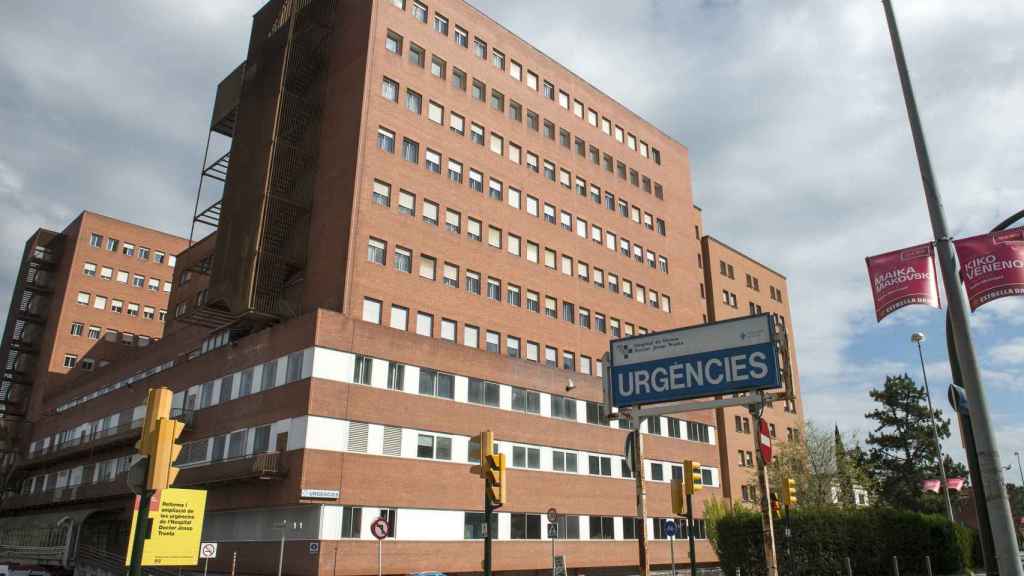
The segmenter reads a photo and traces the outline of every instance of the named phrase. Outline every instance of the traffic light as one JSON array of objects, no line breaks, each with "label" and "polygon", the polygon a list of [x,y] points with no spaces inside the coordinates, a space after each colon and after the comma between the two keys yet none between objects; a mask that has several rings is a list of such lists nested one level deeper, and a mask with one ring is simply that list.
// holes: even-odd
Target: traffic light
[{"label": "traffic light", "polygon": [[685,512],[685,498],[683,482],[683,478],[673,478],[671,483],[672,497],[672,508],[675,515],[682,516]]},{"label": "traffic light", "polygon": [[684,462],[684,480],[685,493],[691,495],[698,491],[702,490],[702,481],[701,466],[700,462],[688,460]]},{"label": "traffic light", "polygon": [[170,417],[173,394],[169,389],[160,387],[148,390],[145,419],[140,439],[136,444],[136,449],[142,454],[147,456],[151,455],[153,434],[156,430],[158,420]]},{"label": "traffic light", "polygon": [[172,486],[180,470],[173,465],[182,449],[181,445],[177,444],[177,440],[184,429],[184,423],[166,418],[162,418],[157,421],[157,426],[149,459],[149,468],[147,478],[147,488],[151,490],[159,490]]},{"label": "traffic light", "polygon": [[493,453],[488,456],[486,464],[485,463],[488,481],[488,497],[495,506],[500,506],[506,504],[508,486],[505,455],[500,453]]},{"label": "traffic light", "polygon": [[771,509],[773,514],[775,518],[781,518],[781,504],[776,493],[772,492],[770,496],[771,502]]},{"label": "traffic light", "polygon": [[481,478],[488,478],[488,465],[489,459],[493,454],[493,432],[489,430],[483,432],[475,438],[479,443],[478,459],[480,463],[480,470],[479,474]]},{"label": "traffic light", "polygon": [[148,460],[146,486],[147,490],[159,490],[172,485],[179,471],[173,464],[182,448],[176,443],[184,428],[184,423],[170,419],[171,406],[173,395],[169,389],[160,387],[148,390],[146,416],[140,439],[136,444],[137,450]]},{"label": "traffic light", "polygon": [[786,481],[785,504],[790,507],[797,505],[796,481],[792,478],[787,478]]}]

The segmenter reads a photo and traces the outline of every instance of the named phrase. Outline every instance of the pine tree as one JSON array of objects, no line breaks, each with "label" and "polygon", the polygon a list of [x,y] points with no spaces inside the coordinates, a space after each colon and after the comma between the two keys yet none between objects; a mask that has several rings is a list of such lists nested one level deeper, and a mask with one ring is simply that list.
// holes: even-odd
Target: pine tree
[{"label": "pine tree", "polygon": [[[941,512],[945,504],[934,494],[923,494],[921,488],[922,480],[940,478],[937,463],[940,448],[933,436],[931,428],[931,413],[927,407],[926,394],[907,374],[900,376],[888,376],[882,389],[873,389],[868,393],[880,406],[864,415],[877,423],[874,431],[869,434],[866,442],[868,446],[867,462],[876,485],[881,503],[900,509],[928,512]],[[941,418],[941,410],[935,410],[939,439],[950,437],[949,420]]]}]

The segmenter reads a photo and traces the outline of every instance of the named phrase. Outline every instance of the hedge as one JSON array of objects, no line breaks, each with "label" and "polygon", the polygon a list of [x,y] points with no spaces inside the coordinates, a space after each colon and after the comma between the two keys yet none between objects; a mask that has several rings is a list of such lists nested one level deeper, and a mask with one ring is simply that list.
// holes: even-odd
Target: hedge
[{"label": "hedge", "polygon": [[[959,573],[971,564],[973,534],[969,529],[953,524],[940,515],[930,515],[879,508],[853,509],[820,508],[792,510],[789,522],[792,536],[787,540],[784,535],[784,521],[775,522],[776,544],[781,575],[790,576],[819,576],[844,574],[844,557],[849,556],[855,575],[886,575],[891,573],[892,556],[898,556],[901,576],[925,574],[925,555],[930,556],[933,572],[937,574]],[[733,509],[715,520],[714,541],[724,574],[733,576],[738,568],[743,576],[765,575],[760,513],[745,509]]]}]

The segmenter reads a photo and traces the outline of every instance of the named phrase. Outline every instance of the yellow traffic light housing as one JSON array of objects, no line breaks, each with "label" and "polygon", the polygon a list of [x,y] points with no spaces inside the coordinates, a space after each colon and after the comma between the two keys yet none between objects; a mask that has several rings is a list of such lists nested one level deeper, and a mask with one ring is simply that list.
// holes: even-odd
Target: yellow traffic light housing
[{"label": "yellow traffic light housing", "polygon": [[145,419],[140,439],[136,444],[137,451],[145,455],[151,455],[153,448],[152,442],[157,426],[157,421],[163,418],[165,419],[170,417],[173,395],[169,389],[161,387],[148,389]]},{"label": "yellow traffic light housing", "polygon": [[147,488],[151,490],[161,490],[173,484],[179,472],[178,468],[173,465],[183,447],[176,442],[184,429],[184,423],[166,418],[162,418],[157,421],[155,430],[150,440],[152,448],[149,458],[149,468],[147,478]]},{"label": "yellow traffic light housing", "polygon": [[797,499],[796,482],[794,478],[786,478],[785,505],[791,507],[796,506],[798,501]]},{"label": "yellow traffic light housing", "polygon": [[489,473],[489,463],[490,459],[493,454],[493,432],[489,430],[483,432],[475,438],[479,441],[479,446],[478,459],[480,463],[480,474],[481,478],[487,478]]},{"label": "yellow traffic light housing", "polygon": [[678,516],[682,516],[685,512],[685,498],[683,482],[683,478],[673,478],[671,483],[672,497],[672,505],[673,513]]},{"label": "yellow traffic light housing", "polygon": [[506,461],[505,455],[500,453],[491,453],[482,464],[486,471],[488,497],[495,506],[505,505],[507,498],[508,482],[507,478]]},{"label": "yellow traffic light housing", "polygon": [[684,478],[683,478],[685,493],[691,495],[702,489],[702,481],[701,466],[700,462],[688,460],[684,462]]}]

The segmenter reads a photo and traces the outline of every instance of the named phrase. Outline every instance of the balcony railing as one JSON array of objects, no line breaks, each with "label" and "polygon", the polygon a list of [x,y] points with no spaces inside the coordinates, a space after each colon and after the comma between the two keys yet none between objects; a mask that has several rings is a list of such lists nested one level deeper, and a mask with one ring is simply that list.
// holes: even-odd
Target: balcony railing
[{"label": "balcony railing", "polygon": [[[130,422],[90,432],[84,432],[61,442],[38,448],[29,452],[27,459],[34,460],[49,456],[64,455],[79,448],[95,448],[106,445],[134,439],[139,434],[145,419],[136,419]],[[171,415],[173,419],[183,422],[186,430],[193,427],[195,410],[173,409]]]}]

